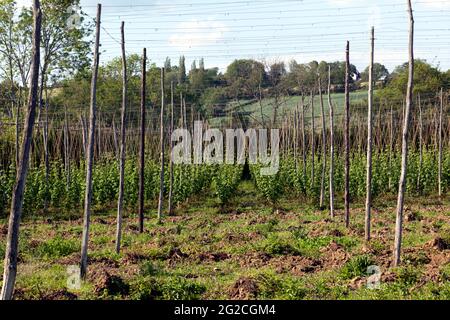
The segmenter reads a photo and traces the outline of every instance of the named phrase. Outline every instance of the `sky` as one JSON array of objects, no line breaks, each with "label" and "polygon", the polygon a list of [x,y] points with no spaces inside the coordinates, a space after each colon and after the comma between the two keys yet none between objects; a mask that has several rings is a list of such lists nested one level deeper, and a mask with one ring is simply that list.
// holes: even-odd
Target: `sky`
[{"label": "sky", "polygon": [[[224,72],[233,59],[252,58],[268,63],[295,60],[302,63],[314,60],[344,61],[346,40],[350,41],[350,60],[362,72],[368,64],[370,52],[370,27],[375,26],[375,61],[383,64],[391,71],[398,65],[408,61],[408,18],[406,0],[246,0],[196,0],[184,1],[106,0],[102,2],[101,60],[104,64],[111,59],[120,55],[120,23],[125,21],[126,53],[140,53],[145,46],[150,60],[160,66],[168,56],[174,64],[178,64],[179,55],[185,55],[188,70],[193,61],[204,57],[206,68],[217,67]],[[412,0],[415,18],[415,57],[424,59],[443,70],[450,69],[450,26],[448,22],[450,11],[450,0]],[[81,8],[91,17],[95,17],[98,0],[81,0]],[[26,4],[30,0],[19,0],[19,4]]]}]

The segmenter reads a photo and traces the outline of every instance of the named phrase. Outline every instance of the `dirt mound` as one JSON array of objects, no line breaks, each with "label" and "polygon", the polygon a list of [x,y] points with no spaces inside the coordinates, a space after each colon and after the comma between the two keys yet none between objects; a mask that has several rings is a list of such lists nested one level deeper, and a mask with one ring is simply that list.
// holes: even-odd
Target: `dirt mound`
[{"label": "dirt mound", "polygon": [[445,240],[439,237],[436,238],[432,240],[427,244],[428,246],[438,250],[441,251],[450,249],[450,244]]},{"label": "dirt mound", "polygon": [[248,278],[240,278],[240,279],[236,281],[234,285],[230,288],[229,293],[229,298],[233,300],[246,300],[255,299],[257,296],[259,289],[257,283],[254,279]]},{"label": "dirt mound", "polygon": [[102,265],[106,267],[113,268],[117,268],[119,267],[119,263],[116,261],[112,259],[105,257],[93,258],[89,257],[88,259],[88,263],[91,264],[98,264]]},{"label": "dirt mound", "polygon": [[201,253],[198,257],[198,258],[200,261],[201,262],[217,262],[229,259],[230,257],[230,255],[225,253],[212,253],[209,252],[205,253]]},{"label": "dirt mound", "polygon": [[170,266],[172,266],[177,265],[175,264],[190,256],[187,254],[182,252],[179,248],[175,247],[170,250],[167,256],[168,261]]},{"label": "dirt mound", "polygon": [[329,245],[325,247],[320,250],[321,254],[321,263],[325,269],[331,268],[335,268],[343,266],[347,262],[349,255],[344,249],[341,245],[333,241]]},{"label": "dirt mound", "polygon": [[146,260],[150,258],[146,255],[134,252],[127,252],[124,257],[123,260],[124,263],[129,264],[136,264],[143,260]]},{"label": "dirt mound", "polygon": [[42,300],[77,300],[78,298],[78,296],[77,295],[72,293],[65,290],[58,290],[56,291],[50,292],[45,294],[41,299]]},{"label": "dirt mound", "polygon": [[122,278],[116,275],[112,275],[105,271],[95,280],[94,292],[100,294],[106,291],[108,295],[118,295],[116,294],[124,295],[128,294],[130,288],[128,284],[124,282]]},{"label": "dirt mound", "polygon": [[240,267],[247,268],[259,268],[264,266],[267,265],[268,261],[270,261],[272,257],[268,254],[263,252],[254,252],[246,254],[237,256],[236,255],[236,259],[240,266]]}]

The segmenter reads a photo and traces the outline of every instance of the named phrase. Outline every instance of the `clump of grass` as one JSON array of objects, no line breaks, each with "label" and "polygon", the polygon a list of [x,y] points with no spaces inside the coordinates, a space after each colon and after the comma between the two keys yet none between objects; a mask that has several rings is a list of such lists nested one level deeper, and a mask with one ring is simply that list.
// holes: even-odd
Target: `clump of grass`
[{"label": "clump of grass", "polygon": [[292,241],[275,234],[271,234],[265,241],[263,245],[263,251],[271,255],[300,255],[301,252],[297,248],[292,245]]},{"label": "clump of grass", "polygon": [[358,277],[365,276],[367,273],[367,268],[374,264],[372,257],[368,255],[363,255],[361,256],[357,256],[348,261],[342,268],[340,272],[340,277],[345,280],[352,279]]},{"label": "clump of grass", "polygon": [[141,278],[131,284],[131,291],[130,298],[138,300],[196,300],[200,299],[202,294],[207,291],[204,285],[189,280],[178,277],[161,278],[145,277],[146,278]]},{"label": "clump of grass", "polygon": [[412,266],[407,266],[399,268],[396,270],[397,278],[397,283],[401,285],[403,287],[408,287],[416,283],[418,280],[420,276],[420,272],[416,267]]},{"label": "clump of grass", "polygon": [[80,247],[78,241],[64,239],[60,237],[55,238],[51,239],[44,242],[37,247],[37,253],[40,257],[49,259],[54,258],[58,258],[66,256],[78,251]]}]

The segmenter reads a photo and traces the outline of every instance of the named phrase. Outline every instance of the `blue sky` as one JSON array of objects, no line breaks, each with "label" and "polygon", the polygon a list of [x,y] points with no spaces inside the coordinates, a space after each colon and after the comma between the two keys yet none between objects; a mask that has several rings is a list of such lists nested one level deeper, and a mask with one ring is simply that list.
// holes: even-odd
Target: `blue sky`
[{"label": "blue sky", "polygon": [[[369,59],[369,27],[375,25],[376,41],[375,60],[386,65],[390,71],[397,65],[407,61],[408,24],[405,0],[279,0],[275,1],[263,0],[212,0],[171,1],[109,0],[103,2],[102,59],[102,63],[120,54],[119,31],[121,20],[126,22],[127,53],[141,53],[143,46],[147,48],[150,60],[161,65],[168,55],[176,65],[180,55],[185,54],[188,68],[192,61],[204,57],[206,67],[218,66],[222,71],[236,58],[253,58],[268,63],[295,59],[299,62],[308,62],[314,59],[330,61],[343,60],[346,39],[351,42],[351,60],[361,71],[367,66]],[[450,12],[450,0],[414,0],[413,4],[416,23],[416,40],[415,47],[416,57],[425,59],[444,70],[450,69],[450,30],[448,19]],[[83,10],[94,18],[98,0],[80,0]]]}]

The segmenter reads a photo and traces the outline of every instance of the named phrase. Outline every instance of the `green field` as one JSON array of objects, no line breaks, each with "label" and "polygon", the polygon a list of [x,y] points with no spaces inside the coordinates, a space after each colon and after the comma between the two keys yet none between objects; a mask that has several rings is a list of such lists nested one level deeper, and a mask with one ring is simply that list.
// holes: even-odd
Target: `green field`
[{"label": "green field", "polygon": [[[254,121],[257,123],[262,123],[261,118],[261,107],[259,102],[252,102],[248,100],[240,100],[240,106],[235,102],[230,102],[226,110],[228,112],[232,111],[243,112],[250,112],[250,121]],[[301,100],[301,96],[287,96],[281,98],[281,102],[278,113],[279,117],[277,118],[280,120],[284,114],[289,114],[293,112],[299,104]],[[343,114],[345,99],[344,93],[334,93],[330,96],[335,107],[335,115],[338,117]],[[266,123],[273,118],[274,98],[267,98],[262,100],[262,110]],[[351,104],[360,104],[367,100],[367,91],[358,91],[350,93],[350,100]],[[321,112],[320,97],[315,95],[314,104],[315,118],[320,117]],[[218,125],[229,122],[229,116],[225,117],[220,117],[212,118],[209,122],[213,125]],[[311,116],[311,110],[309,107],[305,112],[305,121],[309,123]],[[326,94],[323,97],[325,111],[328,117],[328,99]],[[310,98],[306,96],[305,103],[309,102]],[[318,128],[321,124],[317,122]]]}]

